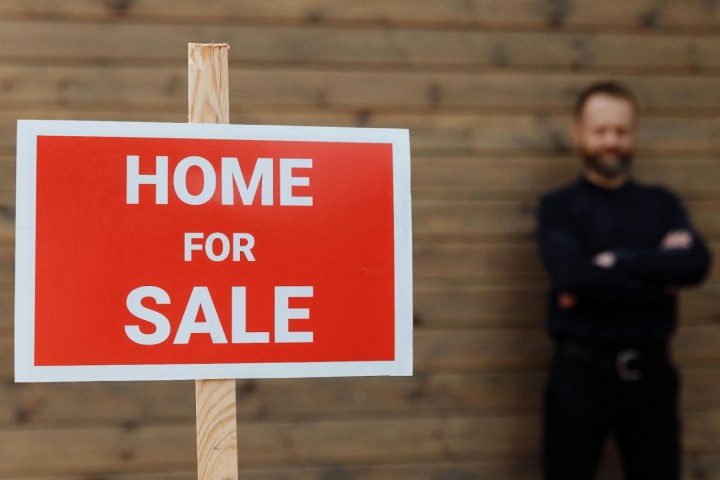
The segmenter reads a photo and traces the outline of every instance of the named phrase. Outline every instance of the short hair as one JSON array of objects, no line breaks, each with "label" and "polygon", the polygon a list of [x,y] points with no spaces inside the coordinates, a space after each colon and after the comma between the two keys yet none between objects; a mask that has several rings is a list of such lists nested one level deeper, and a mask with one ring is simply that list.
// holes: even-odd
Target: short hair
[{"label": "short hair", "polygon": [[629,88],[620,82],[614,81],[601,81],[590,85],[581,91],[577,97],[574,107],[574,116],[578,120],[582,115],[585,105],[590,97],[596,94],[602,94],[624,99],[631,103],[636,113],[639,109],[639,105],[635,96]]}]

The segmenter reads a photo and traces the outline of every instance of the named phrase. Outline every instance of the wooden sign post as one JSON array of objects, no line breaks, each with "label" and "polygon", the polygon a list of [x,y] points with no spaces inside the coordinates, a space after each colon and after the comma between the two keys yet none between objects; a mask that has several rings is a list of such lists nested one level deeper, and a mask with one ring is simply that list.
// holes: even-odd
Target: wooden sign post
[{"label": "wooden sign post", "polygon": [[[234,379],[224,380],[196,380],[196,412],[197,436],[198,480],[238,480],[237,449],[236,395],[236,384]],[[229,123],[228,51],[230,47],[226,44],[188,44],[188,79],[189,123]]]}]

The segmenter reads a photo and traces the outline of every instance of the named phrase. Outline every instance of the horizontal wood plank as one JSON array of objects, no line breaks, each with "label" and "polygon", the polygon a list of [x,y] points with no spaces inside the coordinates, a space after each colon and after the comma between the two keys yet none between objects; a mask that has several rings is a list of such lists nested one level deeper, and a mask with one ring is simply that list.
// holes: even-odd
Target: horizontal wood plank
[{"label": "horizontal wood plank", "polygon": [[420,9],[415,2],[372,0],[360,3],[349,0],[337,0],[306,3],[289,0],[274,1],[272,6],[261,0],[220,0],[208,4],[193,0],[179,4],[171,0],[137,1],[127,4],[106,4],[85,0],[58,3],[51,0],[36,0],[32,5],[16,0],[3,2],[0,12],[7,16],[29,19],[51,19],[105,22],[121,19],[142,20],[158,22],[181,22],[191,20],[195,22],[228,23],[255,21],[317,23],[349,22],[370,23],[379,25],[410,23],[438,25],[455,24],[463,25],[500,23],[543,25],[545,21],[538,0],[518,0],[510,3],[500,0],[486,0],[434,2],[424,2]]},{"label": "horizontal wood plank", "polygon": [[689,29],[696,32],[704,29],[713,30],[720,20],[720,11],[717,6],[706,3],[701,0],[684,1],[680,0],[674,0],[659,2],[655,0],[644,0],[629,2],[621,0],[612,0],[602,3],[574,0],[567,4],[554,7],[554,24],[565,26],[601,27],[605,29],[636,27],[642,31],[670,28]]},{"label": "horizontal wood plank", "polygon": [[[436,419],[343,421],[339,422],[326,421],[288,424],[272,424],[240,423],[238,427],[239,463],[247,467],[279,467],[298,461],[308,464],[356,465],[361,462],[370,464],[394,459],[398,462],[441,462],[449,457],[459,461],[495,461],[522,460],[535,453],[539,440],[539,419],[534,416],[515,417],[441,417]],[[152,426],[131,429],[115,428],[27,429],[2,431],[7,447],[0,451],[0,475],[21,475],[31,464],[37,473],[89,473],[100,468],[131,470],[139,469],[158,470],[170,463],[179,468],[192,468],[194,445],[194,430],[191,425],[174,427]],[[720,410],[685,415],[685,443],[689,451],[701,454],[717,454],[720,449]],[[46,454],[40,456],[22,445],[34,445]]]},{"label": "horizontal wood plank", "polygon": [[[414,293],[414,310],[415,322],[420,328],[463,327],[496,327],[513,328],[537,326],[543,322],[545,317],[547,288],[538,282],[526,285],[516,285],[513,281],[506,285],[493,282],[487,286],[469,286],[463,281],[460,285],[442,280],[416,282]],[[679,296],[679,321],[684,325],[713,325],[720,322],[720,286],[715,283],[709,283],[700,287],[684,289]]]},{"label": "horizontal wood plank", "polygon": [[[415,367],[418,372],[462,372],[497,370],[522,370],[544,368],[551,356],[552,348],[550,341],[542,328],[534,329],[528,328],[515,330],[495,329],[420,330],[415,331]],[[681,366],[691,366],[716,365],[720,359],[720,353],[712,343],[720,340],[720,326],[681,326],[673,342],[674,355]]]},{"label": "horizontal wood plank", "polygon": [[[393,416],[403,418],[440,413],[505,414],[533,413],[537,411],[544,372],[516,372],[512,373],[418,375],[406,378],[354,378],[289,380],[275,379],[238,381],[238,418],[242,420],[290,420],[297,421],[320,418],[348,418],[371,415]],[[97,425],[134,425],[163,422],[192,422],[194,417],[194,399],[189,382],[96,382],[84,384],[20,384],[0,390],[0,425],[70,425],[74,423],[91,423]],[[109,401],[114,406],[110,410],[103,408]]]},{"label": "horizontal wood plank", "polygon": [[[532,242],[502,243],[479,242],[473,243],[419,243],[414,246],[414,278],[433,277],[498,277],[503,278],[512,277],[539,278],[543,281],[546,276],[536,244]],[[716,275],[720,272],[720,266],[717,262],[712,264],[711,276]],[[709,247],[712,252],[720,252],[720,243],[710,243]]]},{"label": "horizontal wood plank", "polygon": [[217,0],[210,3],[197,0],[178,2],[171,0],[147,0],[113,3],[101,3],[90,0],[78,0],[58,2],[53,0],[35,0],[31,3],[20,0],[6,0],[0,7],[0,13],[5,17],[39,20],[76,20],[102,22],[121,21],[217,23],[233,23],[254,22],[328,24],[402,25],[441,28],[465,28],[470,27],[526,29],[588,28],[595,29],[629,29],[637,31],[658,30],[687,30],[695,32],[714,29],[720,21],[720,14],[715,4],[700,0],[672,0],[660,2],[653,0],[639,0],[631,2],[620,0],[607,0],[601,4],[575,0],[558,4],[537,0],[451,0],[442,2],[426,1],[421,4],[399,0],[368,0],[361,2],[346,0],[299,2],[291,0],[276,0],[270,4],[262,0]]},{"label": "horizontal wood plank", "polygon": [[[416,200],[413,204],[413,229],[417,239],[428,238],[443,238],[457,241],[461,239],[484,238],[489,239],[506,236],[530,239],[536,228],[536,203],[519,201],[480,201],[474,202],[428,201]],[[696,227],[708,239],[716,239],[720,231],[720,224],[718,217],[715,213],[720,205],[715,200],[685,202]]]},{"label": "horizontal wood plank", "polygon": [[[358,480],[385,480],[389,478],[400,480],[435,480],[444,476],[450,475],[469,480],[491,478],[495,480],[532,480],[536,478],[538,466],[536,461],[529,459],[506,461],[485,461],[423,462],[407,464],[351,465],[307,466],[271,468],[247,468],[240,464],[239,477],[245,480],[315,480],[321,478],[350,478]],[[168,473],[111,473],[103,475],[104,480],[197,480],[197,473],[189,471],[185,473],[181,471]],[[38,477],[14,476],[12,480],[87,480],[85,475],[61,475]]]},{"label": "horizontal wood plank", "polygon": [[134,23],[70,23],[66,21],[31,23],[33,35],[28,35],[28,21],[0,21],[0,58],[19,61],[86,62],[99,61],[151,62],[169,65],[186,63],[181,49],[189,39],[215,39],[233,45],[229,61],[239,64],[286,64],[355,66],[372,65],[375,69],[415,66],[433,70],[467,68],[519,68],[602,71],[605,75],[609,69],[622,73],[653,70],[669,73],[711,71],[720,67],[720,39],[711,36],[610,34],[599,36],[589,33],[536,32],[459,30],[438,32],[430,29],[394,29],[390,31],[377,29],[280,26],[241,26]]},{"label": "horizontal wood plank", "polygon": [[[577,179],[581,165],[580,160],[570,156],[508,157],[510,158],[458,156],[437,157],[419,154],[414,156],[412,164],[413,196],[418,199],[443,197],[448,200],[460,199],[474,195],[479,198],[491,200],[504,197],[534,198]],[[636,158],[633,170],[637,180],[646,184],[669,186],[684,198],[702,196],[708,199],[719,193],[720,175],[715,168],[718,160],[709,158],[673,158]]]},{"label": "horizontal wood plank", "polygon": [[[506,73],[502,72],[454,73],[318,70],[299,68],[251,68],[230,64],[230,112],[259,108],[292,109],[298,108],[400,111],[405,110],[434,110],[513,112],[568,112],[578,92],[591,81],[605,79],[604,75],[565,73]],[[103,104],[112,108],[123,105],[146,109],[174,109],[179,112],[186,111],[187,72],[182,68],[123,67],[111,66],[29,66],[7,66],[0,70],[0,106],[37,105],[45,104],[66,105],[81,109],[91,105]],[[692,112],[707,116],[720,110],[720,91],[713,76],[678,75],[645,77],[636,75],[622,75],[621,79],[634,89],[646,112]]]},{"label": "horizontal wood plank", "polygon": [[[523,372],[500,372],[457,374],[422,374],[405,378],[355,378],[286,380],[276,379],[238,381],[237,413],[240,421],[305,421],[321,419],[347,419],[369,416],[402,418],[459,413],[487,416],[536,415],[540,413],[546,373],[542,370]],[[0,431],[12,425],[65,427],[75,424],[135,427],[139,425],[176,422],[191,423],[195,417],[192,382],[94,382],[90,383],[26,384],[8,385],[0,390]],[[720,403],[720,366],[700,369],[683,368],[683,412],[711,411]],[[113,408],[104,408],[111,403]]]},{"label": "horizontal wood plank", "polygon": [[[237,413],[240,421],[302,421],[321,418],[346,419],[361,416],[377,416],[406,418],[440,413],[505,414],[534,413],[537,409],[544,372],[517,372],[511,373],[461,374],[419,374],[412,377],[388,378],[284,379],[238,380]],[[191,382],[93,382],[89,383],[11,384],[0,390],[0,428],[14,424],[23,426],[89,424],[100,426],[115,425],[135,426],[152,423],[193,422],[195,413],[194,398]],[[103,408],[112,403],[113,409]]]},{"label": "horizontal wood plank", "polygon": [[[399,420],[326,421],[288,424],[280,423],[274,424],[240,423],[238,427],[238,448],[240,464],[247,466],[280,466],[295,462],[310,464],[378,462],[390,459],[424,461],[443,460],[449,456],[458,459],[492,459],[495,455],[516,456],[530,453],[535,445],[537,432],[532,429],[522,436],[519,431],[533,421],[522,417],[508,418],[447,417],[441,418]],[[7,476],[24,472],[30,464],[37,473],[90,472],[98,469],[123,470],[158,470],[168,464],[191,469],[194,459],[194,426],[153,426],[133,428],[12,429],[2,431],[3,437],[10,444],[0,451],[0,474]],[[33,445],[45,454],[41,456],[24,445]],[[481,436],[480,432],[496,432],[491,436]]]},{"label": "horizontal wood plank", "polygon": [[[411,464],[353,465],[343,465],[312,467],[306,466],[289,468],[240,468],[240,477],[249,480],[314,480],[320,478],[351,478],[355,480],[385,480],[389,478],[397,480],[434,480],[447,477],[471,480],[484,480],[490,478],[494,480],[536,480],[540,469],[538,455],[529,455],[524,458],[516,458],[510,461],[498,460],[441,462],[437,463],[421,462]],[[683,478],[710,480],[719,480],[720,476],[717,472],[720,462],[720,456],[712,454],[695,453],[683,463]],[[194,472],[155,473],[146,472],[141,474],[133,473],[110,473],[102,476],[107,480],[194,480],[198,475]],[[49,476],[14,476],[12,480],[87,480],[85,475],[60,475]],[[619,471],[617,460],[609,465],[603,464],[596,480],[612,480],[618,478]]]}]

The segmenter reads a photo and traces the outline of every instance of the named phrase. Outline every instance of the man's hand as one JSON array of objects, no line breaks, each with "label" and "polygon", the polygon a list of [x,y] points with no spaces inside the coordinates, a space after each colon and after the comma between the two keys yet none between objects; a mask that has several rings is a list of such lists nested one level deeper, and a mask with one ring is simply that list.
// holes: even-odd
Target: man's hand
[{"label": "man's hand", "polygon": [[597,254],[593,257],[593,262],[597,267],[608,269],[614,267],[617,259],[615,255],[612,251],[604,251]]},{"label": "man's hand", "polygon": [[660,250],[677,250],[690,249],[693,244],[693,239],[691,234],[688,230],[682,229],[680,230],[671,230],[665,235],[660,244]]},{"label": "man's hand", "polygon": [[[672,230],[666,233],[666,234],[662,240],[659,248],[663,251],[674,250],[683,250],[692,248],[693,242],[692,234],[687,229],[681,229],[679,230]],[[667,295],[674,295],[678,293],[678,288],[671,285],[664,288]]]},{"label": "man's hand", "polygon": [[578,299],[575,295],[565,292],[559,292],[557,299],[558,305],[561,310],[567,310],[572,308],[578,303]]}]

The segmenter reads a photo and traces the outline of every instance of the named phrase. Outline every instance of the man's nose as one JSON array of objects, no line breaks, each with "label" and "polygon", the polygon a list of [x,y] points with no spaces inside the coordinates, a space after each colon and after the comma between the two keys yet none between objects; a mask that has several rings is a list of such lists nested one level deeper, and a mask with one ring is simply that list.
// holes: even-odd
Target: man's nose
[{"label": "man's nose", "polygon": [[611,147],[618,146],[621,141],[621,136],[618,132],[612,131],[606,131],[603,137],[603,142],[606,147]]}]

